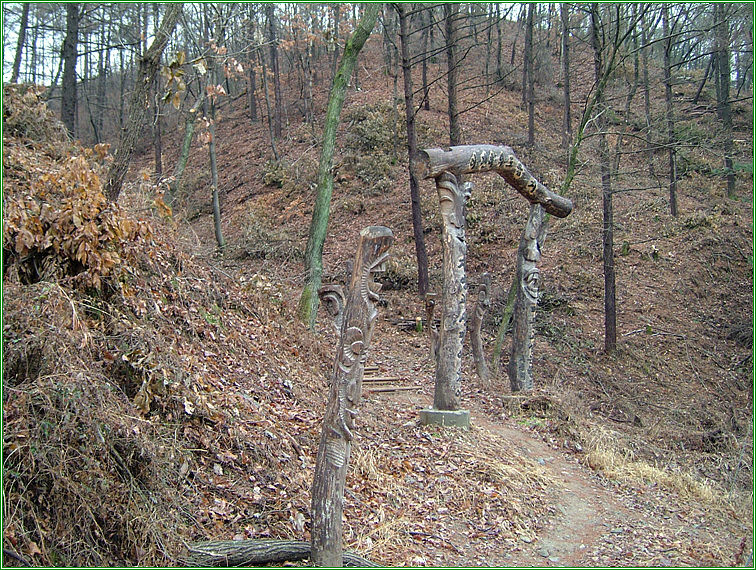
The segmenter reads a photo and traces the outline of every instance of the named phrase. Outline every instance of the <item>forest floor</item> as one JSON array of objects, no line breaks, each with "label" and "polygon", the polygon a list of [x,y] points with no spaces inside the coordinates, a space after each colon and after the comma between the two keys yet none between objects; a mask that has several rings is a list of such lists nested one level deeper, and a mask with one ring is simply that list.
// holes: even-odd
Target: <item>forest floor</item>
[{"label": "forest floor", "polygon": [[[411,326],[426,313],[416,291],[406,160],[392,158],[393,117],[388,84],[377,55],[362,66],[361,91],[350,91],[344,108],[328,239],[324,250],[325,281],[343,282],[361,228],[386,224],[396,236],[380,295],[382,300],[368,362],[376,374],[395,378],[401,390],[378,392],[366,381],[347,478],[344,537],[347,547],[385,566],[741,566],[753,560],[753,472],[753,189],[751,172],[739,170],[736,199],[726,199],[715,153],[704,149],[715,120],[712,112],[679,123],[702,144],[685,146],[678,192],[679,217],[668,214],[666,186],[627,163],[616,188],[650,187],[614,195],[619,344],[615,354],[603,352],[603,278],[601,266],[601,191],[592,140],[581,151],[585,161],[569,195],[576,205],[570,218],[553,221],[539,267],[542,277],[533,365],[536,390],[525,396],[511,395],[503,364],[489,385],[478,381],[465,347],[463,405],[473,415],[470,431],[419,425],[417,412],[432,402],[434,370],[427,336]],[[124,256],[125,275],[95,294],[70,277],[30,279],[12,256],[4,275],[4,547],[39,565],[176,565],[186,543],[198,540],[273,538],[309,539],[310,487],[336,337],[322,312],[314,332],[306,329],[294,316],[303,278],[301,261],[312,209],[319,131],[291,116],[280,166],[271,163],[266,124],[249,122],[242,97],[219,111],[217,138],[226,252],[215,252],[205,147],[196,141],[178,204],[169,218],[157,206],[149,148],[134,161],[120,204],[124,214],[152,224],[154,231]],[[514,254],[528,213],[525,201],[493,177],[479,177],[468,208],[468,274],[471,287],[485,270],[493,274],[493,303],[482,330],[489,353],[514,267]],[[538,145],[526,148],[518,92],[509,89],[462,116],[466,141],[510,145],[538,178],[558,189],[565,154],[559,146],[560,109],[551,96],[538,100]],[[5,197],[19,201],[34,187],[69,182],[64,172],[98,154],[58,142],[44,142],[4,129]],[[432,183],[424,181],[421,195],[433,291],[440,291],[440,222]],[[420,147],[442,146],[447,137],[444,94],[433,89],[430,110],[419,113]],[[752,164],[752,110],[742,102],[734,114],[739,164]],[[182,133],[165,128],[165,163],[174,161]],[[682,107],[697,81],[679,87]],[[325,90],[319,90],[317,108],[325,106]],[[11,223],[26,223],[23,211]]]}]

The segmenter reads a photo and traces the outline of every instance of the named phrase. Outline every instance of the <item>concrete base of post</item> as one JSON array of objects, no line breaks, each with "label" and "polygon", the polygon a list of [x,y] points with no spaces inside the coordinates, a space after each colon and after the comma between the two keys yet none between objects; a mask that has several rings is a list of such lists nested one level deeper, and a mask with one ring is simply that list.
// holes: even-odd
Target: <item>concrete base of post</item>
[{"label": "concrete base of post", "polygon": [[440,410],[431,408],[419,411],[421,425],[435,425],[459,427],[465,429],[470,428],[470,414],[469,410]]}]

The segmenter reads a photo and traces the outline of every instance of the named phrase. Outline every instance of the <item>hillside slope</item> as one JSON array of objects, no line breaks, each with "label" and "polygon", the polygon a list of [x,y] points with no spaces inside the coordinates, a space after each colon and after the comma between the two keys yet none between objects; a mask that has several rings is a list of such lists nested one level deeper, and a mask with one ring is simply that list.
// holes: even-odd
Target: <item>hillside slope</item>
[{"label": "hillside slope", "polygon": [[[359,93],[350,91],[344,109],[338,170],[324,263],[333,281],[343,280],[360,229],[371,224],[389,225],[396,235],[369,362],[381,375],[398,377],[411,391],[365,393],[348,480],[345,543],[382,565],[731,565],[745,562],[752,542],[752,181],[749,174],[738,175],[738,201],[724,198],[714,156],[687,154],[692,167],[679,182],[679,217],[669,217],[664,186],[656,180],[620,180],[620,187],[654,187],[615,196],[620,344],[615,355],[602,354],[601,196],[592,141],[584,146],[585,163],[569,194],[576,206],[569,219],[553,222],[541,261],[542,281],[534,358],[535,394],[512,399],[504,372],[489,385],[479,383],[466,353],[464,404],[472,410],[474,427],[467,433],[418,426],[416,412],[432,400],[433,376],[426,336],[402,324],[425,314],[416,293],[408,185],[401,135],[395,161],[391,87],[381,71],[378,41],[368,44]],[[335,340],[325,314],[313,335],[294,319],[318,155],[317,131],[290,114],[281,167],[272,168],[265,124],[250,124],[239,100],[222,111],[217,138],[226,253],[214,253],[205,148],[194,147],[185,191],[171,217],[164,211],[147,156],[138,159],[118,209],[99,203],[99,180],[107,155],[65,142],[58,133],[8,128],[13,123],[53,124],[35,96],[21,93],[20,114],[4,118],[4,298],[3,351],[4,547],[38,565],[176,565],[185,543],[208,538],[309,538],[309,490]],[[514,253],[528,211],[523,200],[494,177],[479,177],[468,209],[469,281],[491,271],[495,285],[493,308],[483,329],[489,347],[514,268]],[[518,92],[506,90],[461,117],[466,142],[510,144],[538,178],[556,189],[565,168],[559,144],[560,107],[547,97],[539,101],[537,148],[525,149]],[[440,291],[440,228],[434,188],[425,181],[422,199],[433,289]],[[419,114],[420,146],[442,146],[447,141],[443,92],[433,89],[430,110]],[[751,106],[736,114],[739,140],[752,141]],[[96,226],[125,228],[122,234],[92,236],[83,230],[91,217]],[[689,132],[705,133],[710,115],[689,120]],[[51,240],[68,238],[91,248],[54,247]],[[168,145],[166,161],[174,160],[180,133]],[[739,162],[750,162],[753,148],[744,142]],[[78,170],[74,180],[64,177],[73,163]],[[326,94],[322,89],[315,103],[323,110]]]}]

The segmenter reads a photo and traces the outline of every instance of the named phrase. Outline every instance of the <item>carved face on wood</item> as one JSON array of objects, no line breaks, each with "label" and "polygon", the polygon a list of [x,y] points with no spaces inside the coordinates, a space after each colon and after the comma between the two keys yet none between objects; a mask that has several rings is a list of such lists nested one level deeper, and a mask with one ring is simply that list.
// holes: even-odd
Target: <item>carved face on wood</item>
[{"label": "carved face on wood", "polygon": [[463,230],[465,226],[464,207],[470,195],[472,184],[466,183],[460,188],[455,177],[450,174],[446,173],[437,179],[437,189],[439,197],[439,201],[440,211],[445,224],[448,227]]},{"label": "carved face on wood", "polygon": [[537,304],[540,278],[540,271],[534,266],[525,273],[522,284],[524,293],[530,302]]}]

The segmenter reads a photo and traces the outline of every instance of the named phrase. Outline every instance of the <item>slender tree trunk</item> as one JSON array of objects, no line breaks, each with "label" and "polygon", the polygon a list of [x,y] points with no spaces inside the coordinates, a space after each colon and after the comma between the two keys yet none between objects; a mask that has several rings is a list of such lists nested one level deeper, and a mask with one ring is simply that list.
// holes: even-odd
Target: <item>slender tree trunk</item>
[{"label": "slender tree trunk", "polygon": [[503,78],[502,59],[502,51],[503,47],[502,38],[502,19],[501,15],[500,4],[496,2],[496,16],[497,22],[496,26],[497,32],[497,40],[496,63],[496,75],[498,82]]},{"label": "slender tree trunk", "polygon": [[711,55],[708,61],[703,77],[694,97],[692,101],[693,104],[697,104],[707,80],[713,67],[713,63],[716,57],[716,52]]},{"label": "slender tree trunk", "polygon": [[648,53],[651,48],[647,46],[648,36],[647,25],[645,12],[642,12],[640,21],[642,30],[641,30],[643,47],[641,53],[642,73],[643,77],[644,95],[644,112],[646,124],[647,148],[647,153],[648,173],[651,178],[655,177],[654,162],[654,150],[653,135],[651,115]]},{"label": "slender tree trunk", "polygon": [[[22,5],[22,10],[19,29],[17,45],[10,82],[13,83],[17,83],[19,77],[21,61],[25,40],[28,22],[29,6],[29,2],[24,2]],[[32,61],[32,66],[35,64]]]},{"label": "slender tree trunk", "polygon": [[66,4],[66,33],[63,45],[62,58],[64,64],[62,84],[61,119],[71,137],[75,137],[76,110],[77,104],[77,77],[76,72],[77,50],[80,14],[78,4]]},{"label": "slender tree trunk", "polygon": [[429,28],[432,22],[432,9],[428,8],[424,8],[422,13],[427,16],[427,22],[425,18],[422,19],[423,30],[422,33],[422,51],[423,55],[422,64],[422,77],[423,99],[423,107],[426,111],[430,110],[429,93],[429,89],[427,73],[428,63],[428,54]]},{"label": "slender tree trunk", "polygon": [[[606,131],[605,106],[603,92],[596,100],[598,137],[599,141],[599,154],[602,188],[603,218],[602,240],[603,244],[604,290],[605,330],[605,351],[609,353],[614,351],[616,347],[616,309],[615,276],[613,242],[613,211],[611,177],[611,166]],[[602,52],[602,45],[600,37],[600,25],[597,4],[593,4],[590,9],[592,32],[591,36],[594,55],[594,62],[595,76],[597,85],[605,74]]]},{"label": "slender tree trunk", "polygon": [[270,107],[270,92],[268,88],[268,70],[263,59],[263,55],[261,51],[260,55],[260,59],[262,62],[262,73],[263,93],[265,96],[265,108],[268,119],[268,133],[270,136],[270,147],[273,152],[273,159],[278,163],[278,148],[276,145],[276,132],[273,126],[273,112]]},{"label": "slender tree trunk", "polygon": [[525,57],[527,62],[526,66],[527,90],[528,128],[528,146],[532,148],[535,144],[534,131],[534,106],[535,92],[534,85],[535,81],[534,64],[533,33],[535,4],[531,3],[528,6],[526,34],[526,44]]},{"label": "slender tree trunk", "polygon": [[148,119],[150,87],[159,70],[159,62],[163,51],[177,23],[182,11],[183,3],[172,3],[168,6],[162,22],[153,42],[150,47],[139,60],[139,72],[129,104],[128,116],[125,127],[121,134],[119,145],[108,172],[105,194],[111,202],[117,201],[120,194],[123,183],[133,152],[143,128]]},{"label": "slender tree trunk", "polygon": [[181,184],[184,172],[187,165],[196,124],[197,112],[204,104],[204,93],[202,93],[192,109],[187,114],[185,120],[185,130],[180,152],[174,172],[173,179],[169,187],[171,192],[167,197],[167,201],[169,205],[173,204],[181,188]]},{"label": "slender tree trunk", "polygon": [[411,204],[413,231],[418,269],[418,295],[424,298],[428,290],[428,259],[424,239],[418,177],[415,171],[415,162],[418,150],[415,123],[415,113],[409,49],[409,33],[405,5],[398,3],[394,5],[399,16],[402,64],[403,74],[408,156]]},{"label": "slender tree trunk", "polygon": [[714,4],[715,19],[720,91],[717,103],[717,109],[719,117],[722,122],[722,131],[724,151],[724,164],[726,176],[728,198],[735,198],[735,174],[733,164],[732,116],[730,98],[730,85],[731,81],[730,62],[730,44],[729,27],[727,19],[727,4]]},{"label": "slender tree trunk", "polygon": [[216,117],[215,104],[212,100],[209,103],[209,127],[210,141],[208,146],[210,167],[211,171],[211,196],[214,225],[214,229],[218,250],[222,251],[225,246],[225,241],[222,234],[218,182],[215,117]]},{"label": "slender tree trunk", "polygon": [[[632,47],[630,50],[633,55],[633,73],[632,80],[629,84],[628,91],[625,101],[623,120],[623,128],[618,134],[616,138],[613,171],[615,177],[618,175],[621,162],[622,152],[622,148],[624,141],[624,135],[630,124],[630,119],[631,105],[638,88],[639,82],[639,61],[638,38],[637,33],[633,30],[632,37]],[[637,16],[638,4],[632,4],[633,21],[637,21]]]},{"label": "slender tree trunk", "polygon": [[318,181],[314,208],[305,255],[305,271],[306,279],[298,309],[299,316],[310,328],[314,328],[318,304],[318,293],[322,278],[322,255],[327,229],[333,184],[333,161],[336,133],[349,79],[356,64],[357,56],[367,40],[375,24],[380,6],[377,2],[366,5],[358,25],[346,44],[339,67],[334,78],[326,111],[322,148],[318,172]]},{"label": "slender tree trunk", "polygon": [[563,98],[564,111],[563,120],[562,147],[567,150],[571,144],[572,136],[571,103],[570,82],[570,47],[569,6],[565,3],[560,3],[560,9],[562,37],[562,54]]},{"label": "slender tree trunk", "polygon": [[332,5],[333,21],[333,28],[332,41],[334,49],[333,50],[331,66],[331,77],[334,78],[336,71],[340,52],[338,43],[339,37],[341,3],[335,3]]},{"label": "slender tree trunk", "polygon": [[275,101],[273,126],[275,138],[280,139],[282,135],[282,127],[283,107],[280,72],[278,57],[276,28],[275,23],[275,4],[265,4],[265,8],[268,28],[268,32],[270,63],[273,77]]},{"label": "slender tree trunk", "polygon": [[519,284],[516,273],[514,278],[511,282],[498,330],[492,353],[490,368],[495,377],[498,373],[503,346],[506,333],[510,326],[513,312],[515,299]]},{"label": "slender tree trunk", "polygon": [[446,41],[447,64],[448,70],[447,78],[448,92],[448,112],[449,120],[450,146],[461,145],[461,133],[458,114],[458,98],[457,94],[458,80],[457,41],[456,33],[457,25],[456,21],[458,13],[459,5],[451,3],[443,4],[445,17]]},{"label": "slender tree trunk", "polygon": [[672,216],[677,216],[676,161],[676,147],[674,127],[674,115],[672,93],[671,59],[672,41],[671,30],[669,24],[669,4],[662,4],[663,34],[665,38],[664,47],[664,70],[665,96],[667,131],[667,142],[669,162],[669,192],[670,212]]}]

